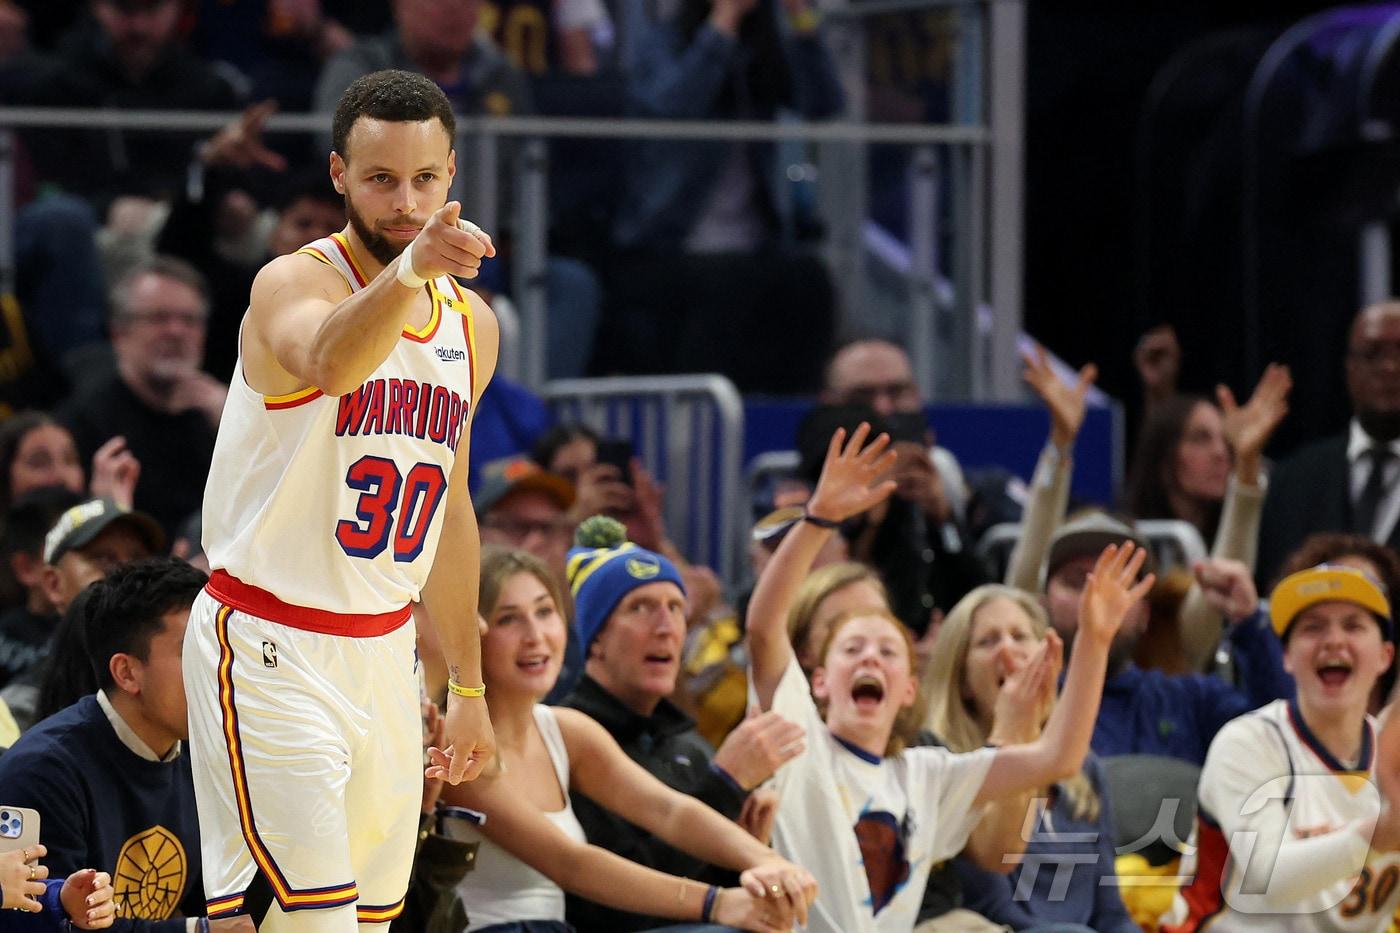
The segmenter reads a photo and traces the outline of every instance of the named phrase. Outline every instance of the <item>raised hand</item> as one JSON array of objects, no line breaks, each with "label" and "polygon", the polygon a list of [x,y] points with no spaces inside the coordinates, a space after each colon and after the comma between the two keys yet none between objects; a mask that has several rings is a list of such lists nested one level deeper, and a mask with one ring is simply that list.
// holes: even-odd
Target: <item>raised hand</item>
[{"label": "raised hand", "polygon": [[408,263],[413,277],[429,279],[448,274],[470,279],[476,277],[480,270],[481,260],[496,255],[492,239],[477,226],[460,218],[461,204],[457,201],[449,201],[432,215],[399,259],[400,264]]},{"label": "raised hand", "polygon": [[1196,562],[1192,568],[1203,597],[1209,606],[1228,620],[1234,622],[1252,616],[1259,606],[1259,597],[1250,570],[1243,562],[1221,558],[1213,558]]},{"label": "raised hand", "polygon": [[111,926],[115,915],[115,909],[110,874],[88,868],[71,874],[64,881],[60,891],[60,901],[68,918],[74,927],[85,930],[103,929]]},{"label": "raised hand", "polygon": [[222,128],[198,149],[199,158],[207,165],[229,166],[240,169],[259,167],[279,172],[287,169],[286,158],[265,146],[263,139],[265,121],[278,109],[277,101],[270,99],[247,107],[240,116]]},{"label": "raised hand", "polygon": [[1253,482],[1257,480],[1260,456],[1268,440],[1288,411],[1287,399],[1292,386],[1291,374],[1287,366],[1271,362],[1267,367],[1249,400],[1243,407],[1239,405],[1228,386],[1220,385],[1216,388],[1217,399],[1223,414],[1223,426],[1226,437],[1235,453],[1241,478]]},{"label": "raised hand", "polygon": [[110,498],[125,509],[132,509],[134,502],[134,490],[140,475],[141,463],[128,449],[125,436],[117,435],[101,445],[94,453],[91,470],[90,491],[93,496]]},{"label": "raised hand", "polygon": [[1077,382],[1072,385],[1066,384],[1053,369],[1043,347],[1037,346],[1035,354],[1026,354],[1024,360],[1023,379],[1045,403],[1051,417],[1051,441],[1059,450],[1066,451],[1072,446],[1085,418],[1087,391],[1098,376],[1097,367],[1090,362],[1079,370]]},{"label": "raised hand", "polygon": [[1105,645],[1111,643],[1131,607],[1146,595],[1155,581],[1155,575],[1149,574],[1137,582],[1137,577],[1148,553],[1129,540],[1120,545],[1110,545],[1100,554],[1093,569],[1088,576],[1080,600],[1078,629],[1076,639],[1094,639]]},{"label": "raised hand", "polygon": [[850,436],[848,443],[845,428],[839,428],[832,437],[817,486],[808,504],[807,512],[819,518],[839,522],[864,512],[889,496],[897,484],[891,479],[876,482],[894,466],[897,456],[890,446],[890,436],[882,434],[867,445],[871,429],[869,423],[862,423]]},{"label": "raised hand", "polygon": [[746,870],[739,876],[742,890],[778,909],[778,914],[786,918],[786,925],[780,925],[779,929],[790,929],[793,918],[805,928],[808,918],[808,907],[815,901],[818,891],[816,880],[807,869],[776,857],[773,861]]},{"label": "raised hand", "polygon": [[1143,385],[1145,396],[1149,407],[1175,395],[1180,371],[1182,352],[1174,330],[1170,325],[1161,325],[1148,331],[1139,341],[1133,353],[1133,359]]},{"label": "raised hand", "polygon": [[642,464],[640,458],[633,457],[629,463],[634,499],[635,512],[629,524],[632,540],[647,549],[660,550],[664,548],[668,539],[664,517],[664,488]]}]

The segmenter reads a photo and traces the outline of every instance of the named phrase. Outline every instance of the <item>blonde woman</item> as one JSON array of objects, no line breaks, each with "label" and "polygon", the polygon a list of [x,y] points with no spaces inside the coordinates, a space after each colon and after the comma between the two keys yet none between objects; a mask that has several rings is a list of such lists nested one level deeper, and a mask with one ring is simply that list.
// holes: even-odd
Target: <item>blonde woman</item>
[{"label": "blonde woman", "polygon": [[[679,921],[693,921],[767,933],[790,929],[794,920],[803,921],[813,889],[810,873],[786,862],[733,823],[695,799],[671,790],[628,758],[602,726],[576,710],[541,705],[559,675],[568,626],[561,613],[562,596],[544,564],[525,552],[487,547],[483,553],[479,607],[483,617],[482,666],[500,766],[472,782],[443,788],[443,802],[485,814],[484,823],[457,832],[482,843],[473,869],[458,886],[473,933],[567,933],[574,928],[565,921],[565,890],[622,910]],[[742,872],[740,887],[722,889],[657,871],[588,843],[570,802],[570,792],[582,793],[700,859]]]},{"label": "blonde woman", "polygon": [[[936,651],[925,673],[924,685],[929,707],[925,723],[954,752],[970,752],[1001,741],[1031,742],[1037,738],[1054,705],[1054,687],[1062,645],[1040,605],[1025,592],[1003,585],[986,585],[973,590],[956,605],[943,622]],[[1091,755],[1077,774],[1038,790],[1033,800],[1033,829],[1021,860],[1009,875],[993,874],[960,859],[958,865],[966,906],[991,920],[1021,930],[1068,924],[1105,933],[1135,933],[1139,929],[1128,916],[1114,880],[1114,835],[1101,766]],[[1026,734],[995,736],[992,724],[1008,721],[1003,710],[1023,700],[1028,690],[1038,708]],[[1067,886],[1059,868],[1070,865]]]}]

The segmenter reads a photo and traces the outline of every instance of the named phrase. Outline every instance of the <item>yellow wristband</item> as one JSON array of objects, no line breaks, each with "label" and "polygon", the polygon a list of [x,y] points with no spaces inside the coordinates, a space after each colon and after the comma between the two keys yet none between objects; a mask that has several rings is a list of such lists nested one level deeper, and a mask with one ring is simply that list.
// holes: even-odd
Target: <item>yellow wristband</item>
[{"label": "yellow wristband", "polygon": [[484,697],[486,690],[485,684],[479,687],[464,687],[449,678],[447,685],[449,692],[456,695],[469,698],[477,698]]}]

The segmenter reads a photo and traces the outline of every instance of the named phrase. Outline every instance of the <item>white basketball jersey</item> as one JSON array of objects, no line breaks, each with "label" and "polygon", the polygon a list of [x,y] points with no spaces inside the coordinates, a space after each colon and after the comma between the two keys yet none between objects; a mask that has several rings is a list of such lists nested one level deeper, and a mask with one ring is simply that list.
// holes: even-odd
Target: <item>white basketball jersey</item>
[{"label": "white basketball jersey", "polygon": [[[360,387],[340,397],[328,397],[315,387],[277,398],[262,395],[247,385],[240,362],[235,371],[219,430],[203,505],[203,541],[212,567],[293,606],[349,615],[394,613],[418,598],[434,560],[455,452],[467,429],[476,369],[472,315],[464,292],[446,275],[425,285],[434,300],[431,318],[421,332],[406,328],[392,352]],[[338,269],[354,293],[368,284],[343,234],[333,234],[298,250]]]},{"label": "white basketball jersey", "polygon": [[[1278,847],[1341,829],[1358,820],[1375,819],[1381,802],[1375,787],[1374,722],[1369,716],[1363,728],[1361,759],[1354,770],[1343,767],[1312,734],[1294,702],[1281,700],[1229,722],[1213,740],[1200,780],[1197,824],[1181,871],[1194,879],[1178,892],[1163,931],[1186,933],[1207,929],[1224,933],[1291,933],[1295,931],[1331,931],[1339,933],[1386,930],[1400,900],[1400,860],[1395,853],[1366,853],[1363,841],[1355,865],[1338,864],[1327,869],[1339,879],[1295,902],[1272,893],[1268,885],[1277,863],[1270,854]],[[1285,806],[1286,817],[1264,818],[1268,807]],[[1281,839],[1263,839],[1263,834],[1280,835]]]}]

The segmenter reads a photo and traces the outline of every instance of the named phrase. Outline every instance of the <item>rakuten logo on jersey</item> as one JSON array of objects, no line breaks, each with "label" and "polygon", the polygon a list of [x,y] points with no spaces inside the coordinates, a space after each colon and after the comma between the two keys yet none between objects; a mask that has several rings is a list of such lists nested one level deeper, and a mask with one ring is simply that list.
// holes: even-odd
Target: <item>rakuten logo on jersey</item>
[{"label": "rakuten logo on jersey", "polygon": [[466,351],[460,348],[436,347],[434,349],[436,354],[439,359],[445,362],[462,362],[467,360],[467,355]]}]

